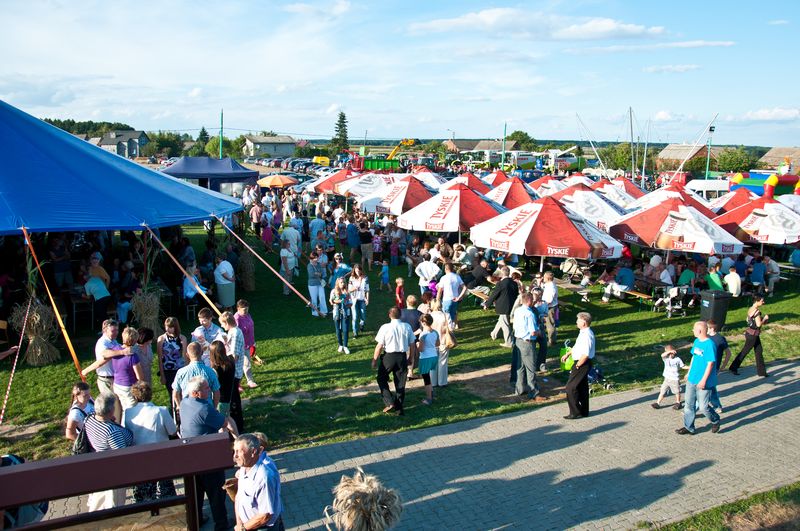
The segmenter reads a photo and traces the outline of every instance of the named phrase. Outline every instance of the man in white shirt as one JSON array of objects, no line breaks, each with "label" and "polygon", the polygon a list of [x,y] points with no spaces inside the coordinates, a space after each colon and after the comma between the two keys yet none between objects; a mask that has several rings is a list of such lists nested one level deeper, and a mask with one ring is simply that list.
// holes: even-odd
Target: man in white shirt
[{"label": "man in white shirt", "polygon": [[779,279],[780,275],[780,268],[778,264],[768,256],[764,255],[763,261],[766,267],[765,277],[767,282],[767,296],[773,296],[775,284]]},{"label": "man in white shirt", "polygon": [[[415,337],[410,325],[400,320],[400,310],[396,307],[392,307],[389,312],[390,323],[382,325],[377,334],[375,339],[377,343],[372,360],[372,368],[377,370],[377,381],[385,406],[382,412],[387,413],[396,411],[399,415],[403,415],[403,411],[408,364],[413,360],[415,347]],[[394,382],[395,392],[391,392],[389,388],[389,377],[391,373]]]},{"label": "man in white shirt", "polygon": [[728,274],[724,277],[723,281],[727,287],[727,291],[734,297],[739,297],[741,294],[741,278],[736,271],[736,269],[734,266],[730,266]]},{"label": "man in white shirt", "polygon": [[592,364],[591,360],[595,357],[595,337],[593,332],[590,328],[592,317],[588,312],[579,312],[577,316],[576,324],[579,330],[579,334],[574,345],[561,359],[564,363],[570,355],[574,362],[565,387],[570,414],[563,418],[570,420],[589,416],[589,391],[588,374]]},{"label": "man in white shirt", "polygon": [[448,315],[450,320],[451,325],[454,329],[458,329],[457,312],[459,303],[466,293],[466,287],[460,276],[454,272],[454,265],[449,261],[444,267],[445,273],[439,281],[438,288],[437,298],[442,301],[442,311]]},{"label": "man in white shirt", "polygon": [[436,278],[440,272],[439,267],[435,264],[433,262],[429,253],[425,253],[422,257],[423,261],[415,268],[415,274],[419,277],[420,295],[424,294],[426,291],[430,291],[429,286],[430,282]]},{"label": "man in white shirt", "polygon": [[299,262],[302,242],[302,238],[300,233],[294,226],[290,225],[285,228],[281,234],[281,241],[289,241],[289,250],[294,254],[297,261]]}]

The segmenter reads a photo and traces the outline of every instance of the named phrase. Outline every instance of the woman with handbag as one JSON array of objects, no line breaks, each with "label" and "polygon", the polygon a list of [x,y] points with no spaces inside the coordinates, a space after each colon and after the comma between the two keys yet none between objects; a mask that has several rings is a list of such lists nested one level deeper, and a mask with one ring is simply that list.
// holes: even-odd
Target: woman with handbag
[{"label": "woman with handbag", "polygon": [[347,354],[351,354],[348,348],[348,336],[351,314],[352,301],[348,292],[346,283],[344,277],[338,277],[328,299],[333,309],[333,318],[335,326],[338,348],[338,352]]},{"label": "woman with handbag", "polygon": [[767,322],[769,318],[767,314],[762,315],[760,308],[764,303],[764,296],[756,293],[753,297],[753,303],[747,314],[747,327],[745,331],[745,343],[741,350],[729,367],[730,374],[739,375],[738,369],[746,356],[753,349],[755,353],[756,367],[758,376],[764,377],[768,376],[766,370],[762,352],[763,352],[760,336],[761,327]]},{"label": "woman with handbag", "polygon": [[432,319],[431,328],[439,334],[438,357],[438,361],[436,366],[431,372],[431,378],[432,386],[445,387],[448,383],[448,360],[450,350],[456,346],[456,341],[453,333],[450,329],[448,316],[441,310],[441,300],[433,299],[430,304],[430,313],[425,315],[430,315]]}]

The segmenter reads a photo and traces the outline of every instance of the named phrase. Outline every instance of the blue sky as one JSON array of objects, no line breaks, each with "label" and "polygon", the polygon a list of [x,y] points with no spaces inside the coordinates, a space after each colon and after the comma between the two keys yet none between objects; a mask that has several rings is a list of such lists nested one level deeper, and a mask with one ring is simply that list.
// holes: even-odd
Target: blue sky
[{"label": "blue sky", "polygon": [[[693,142],[717,112],[715,143],[800,146],[800,105],[797,61],[800,2],[792,1],[554,1],[524,2],[327,0],[318,2],[232,1],[91,2],[2,0],[0,98],[37,116],[126,122],[144,130],[218,128],[220,107],[225,109],[225,123],[231,134],[268,129],[302,138],[330,137],[338,110],[348,113],[350,137],[391,138],[499,138],[505,121],[510,131],[521,128],[537,138],[628,139],[627,108],[634,107],[636,132],[644,139],[649,119],[652,142]],[[577,113],[587,129],[578,126]]]}]

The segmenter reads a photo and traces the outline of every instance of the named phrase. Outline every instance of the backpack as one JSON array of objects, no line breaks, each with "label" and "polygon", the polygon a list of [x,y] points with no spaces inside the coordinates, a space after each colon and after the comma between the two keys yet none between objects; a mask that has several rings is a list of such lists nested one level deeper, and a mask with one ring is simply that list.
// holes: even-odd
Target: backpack
[{"label": "backpack", "polygon": [[[73,444],[72,453],[73,455],[77,455],[90,453],[95,451],[91,444],[88,437],[86,428],[84,423],[84,429],[77,432],[77,436]],[[94,418],[94,415],[90,415],[90,417]],[[89,421],[88,417],[86,420]]]},{"label": "backpack", "polygon": [[[2,524],[5,529],[9,529],[40,521],[47,513],[49,506],[49,501],[43,501],[37,503],[15,507],[10,507],[5,509],[4,516]],[[0,466],[4,467],[21,464],[26,461],[22,458],[13,454],[3,455],[0,461]]]}]

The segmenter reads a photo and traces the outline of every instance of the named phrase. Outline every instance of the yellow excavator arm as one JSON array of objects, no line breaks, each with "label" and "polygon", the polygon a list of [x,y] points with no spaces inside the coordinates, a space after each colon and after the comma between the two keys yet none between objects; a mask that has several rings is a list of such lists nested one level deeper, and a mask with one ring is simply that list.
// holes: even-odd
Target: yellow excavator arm
[{"label": "yellow excavator arm", "polygon": [[398,153],[403,147],[408,147],[413,146],[417,143],[417,139],[402,139],[396,147],[391,151],[387,157],[387,160],[392,160]]}]

